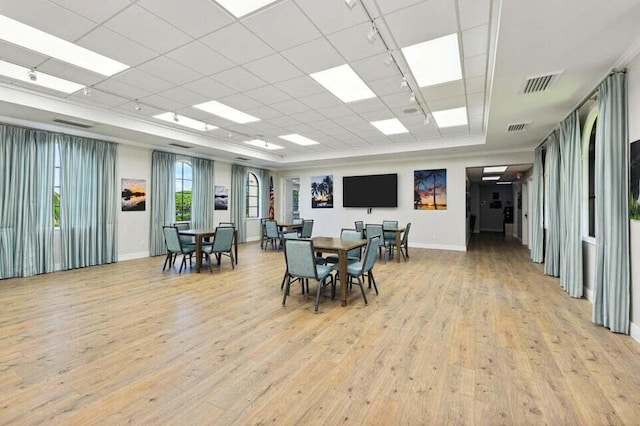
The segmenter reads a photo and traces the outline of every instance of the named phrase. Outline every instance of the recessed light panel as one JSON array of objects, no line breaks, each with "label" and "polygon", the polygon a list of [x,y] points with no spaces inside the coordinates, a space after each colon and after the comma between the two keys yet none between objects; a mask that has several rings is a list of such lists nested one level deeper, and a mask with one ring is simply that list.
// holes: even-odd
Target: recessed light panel
[{"label": "recessed light panel", "polygon": [[0,60],[0,75],[31,84],[70,94],[80,90],[86,86],[56,77],[37,71],[31,71],[30,69]]},{"label": "recessed light panel", "polygon": [[462,74],[458,41],[458,35],[455,33],[449,35],[417,44],[403,48],[402,51],[413,74],[419,86],[424,87],[462,79]]},{"label": "recessed light panel", "polygon": [[0,15],[0,39],[25,48],[60,60],[68,63],[106,76],[111,76],[128,68],[129,66],[87,49],[2,15]]},{"label": "recessed light panel", "polygon": [[445,110],[431,112],[439,128],[443,128],[450,127],[466,125],[468,124],[467,117],[467,112],[466,107]]},{"label": "recessed light panel", "polygon": [[239,18],[272,3],[277,0],[214,0],[235,16]]},{"label": "recessed light panel", "polygon": [[318,144],[319,143],[315,141],[305,137],[298,134],[289,134],[291,135],[287,135],[279,136],[279,138],[295,143],[299,145],[305,146]]},{"label": "recessed light panel", "polygon": [[153,117],[173,124],[178,125],[196,130],[203,131],[207,131],[217,129],[217,127],[182,115],[176,114],[168,112],[156,115]]},{"label": "recessed light panel", "polygon": [[387,135],[392,135],[410,132],[406,128],[396,117],[392,119],[383,120],[375,121],[371,122],[371,124],[384,134]]},{"label": "recessed light panel", "polygon": [[509,181],[499,181],[501,182],[496,182],[496,184],[503,185],[509,185],[513,182]]},{"label": "recessed light panel", "polygon": [[501,173],[505,172],[508,166],[492,166],[490,167],[485,167],[483,168],[483,172],[484,174],[493,173]]},{"label": "recessed light panel", "polygon": [[482,179],[484,181],[496,181],[500,179],[500,176],[483,176]]},{"label": "recessed light panel", "polygon": [[240,111],[216,101],[211,101],[196,105],[193,106],[193,107],[240,124],[243,124],[251,122],[260,121],[260,119]]},{"label": "recessed light panel", "polygon": [[253,140],[245,141],[245,143],[253,146],[269,150],[272,150],[283,149],[283,147],[279,145],[267,142],[259,139],[257,139]]},{"label": "recessed light panel", "polygon": [[362,79],[357,75],[349,65],[346,64],[341,66],[336,67],[319,72],[310,74],[311,77],[342,101],[346,103],[375,97],[375,95]]}]

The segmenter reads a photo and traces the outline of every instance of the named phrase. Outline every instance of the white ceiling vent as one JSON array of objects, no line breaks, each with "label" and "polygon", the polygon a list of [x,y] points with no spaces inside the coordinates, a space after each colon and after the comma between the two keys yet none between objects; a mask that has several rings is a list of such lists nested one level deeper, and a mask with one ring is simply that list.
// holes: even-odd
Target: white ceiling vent
[{"label": "white ceiling vent", "polygon": [[527,130],[527,126],[532,122],[524,122],[522,123],[517,123],[509,124],[506,130],[506,132],[521,132]]},{"label": "white ceiling vent", "polygon": [[190,149],[193,147],[191,146],[185,145],[177,143],[169,143],[170,146],[172,146],[185,149]]},{"label": "white ceiling vent", "polygon": [[54,121],[54,122],[67,125],[86,129],[94,127],[93,126],[93,124],[76,122],[64,119],[56,118],[52,120]]},{"label": "white ceiling vent", "polygon": [[525,80],[520,93],[524,94],[539,93],[550,89],[555,83],[559,78],[563,71],[560,71],[543,75],[529,77]]}]

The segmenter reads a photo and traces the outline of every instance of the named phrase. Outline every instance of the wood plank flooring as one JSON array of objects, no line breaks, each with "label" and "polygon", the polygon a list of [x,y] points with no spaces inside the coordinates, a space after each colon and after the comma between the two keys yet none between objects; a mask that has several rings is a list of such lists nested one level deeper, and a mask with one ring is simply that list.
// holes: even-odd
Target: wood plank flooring
[{"label": "wood plank flooring", "polygon": [[497,425],[571,425],[640,424],[640,345],[628,336],[617,335],[590,323],[591,303],[572,299],[559,288],[558,280],[543,275],[541,266],[529,262],[527,251],[514,241],[505,241],[499,236],[475,237],[468,253],[411,249],[409,262],[378,261],[374,270],[381,295],[368,291],[369,306],[364,306],[358,287],[351,291],[346,309],[326,291],[317,314],[313,314],[313,297],[302,296],[295,284],[284,308],[280,286],[284,265],[283,252],[262,251],[256,243],[240,246],[240,264],[233,271],[227,258],[213,273],[162,271],[163,256],[22,279],[0,280],[0,424],[248,424]]}]

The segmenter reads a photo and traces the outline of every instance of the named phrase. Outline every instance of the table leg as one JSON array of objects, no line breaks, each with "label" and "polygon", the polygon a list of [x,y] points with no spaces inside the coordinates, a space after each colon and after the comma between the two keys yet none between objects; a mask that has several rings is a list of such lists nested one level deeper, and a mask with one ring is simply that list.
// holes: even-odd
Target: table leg
[{"label": "table leg", "polygon": [[[238,262],[238,247],[237,234],[237,230],[235,230],[234,233],[234,251],[235,263],[237,266]],[[261,249],[262,247],[262,242],[261,244]]]},{"label": "table leg", "polygon": [[196,272],[199,273],[201,269],[202,257],[202,238],[203,237],[199,236],[196,239],[196,257],[197,255],[196,262]]},{"label": "table leg", "polygon": [[347,284],[348,280],[347,271],[347,250],[341,250],[338,252],[339,264],[340,288],[340,294],[342,302],[342,306],[347,306]]},{"label": "table leg", "polygon": [[398,252],[396,255],[397,259],[397,263],[400,263],[400,258],[401,256],[399,252],[400,250],[400,243],[401,237],[400,239],[401,233],[399,232],[395,232],[395,242],[396,246],[395,248]]}]

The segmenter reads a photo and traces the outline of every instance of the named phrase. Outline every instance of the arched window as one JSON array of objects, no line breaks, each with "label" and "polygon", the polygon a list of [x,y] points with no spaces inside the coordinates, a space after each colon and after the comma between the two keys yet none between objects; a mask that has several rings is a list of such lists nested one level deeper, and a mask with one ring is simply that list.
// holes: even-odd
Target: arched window
[{"label": "arched window", "polygon": [[54,149],[54,177],[53,200],[53,206],[54,212],[53,216],[54,220],[54,227],[60,227],[60,175],[61,165],[59,145],[56,142]]},{"label": "arched window", "polygon": [[251,172],[248,172],[247,180],[246,195],[246,218],[259,218],[259,205],[260,185],[258,180],[255,174]]},{"label": "arched window", "polygon": [[582,218],[583,224],[583,236],[595,238],[595,145],[597,121],[599,112],[596,106],[589,113],[587,117],[582,131],[583,181],[583,214]]},{"label": "arched window", "polygon": [[588,174],[588,209],[589,221],[588,236],[595,237],[595,164],[595,149],[596,129],[597,117],[593,124],[589,138],[588,159],[588,165],[589,169]]},{"label": "arched window", "polygon": [[192,186],[193,177],[191,164],[182,160],[176,161],[175,170],[175,203],[176,221],[191,221]]}]

